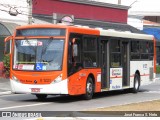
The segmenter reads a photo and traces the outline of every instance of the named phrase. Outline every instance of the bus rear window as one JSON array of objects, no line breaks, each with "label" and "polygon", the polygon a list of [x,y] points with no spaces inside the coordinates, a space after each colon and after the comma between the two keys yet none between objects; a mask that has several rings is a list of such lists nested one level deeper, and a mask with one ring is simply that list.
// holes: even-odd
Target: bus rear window
[{"label": "bus rear window", "polygon": [[16,36],[65,36],[65,29],[60,29],[46,28],[40,28],[36,29],[38,28],[34,28],[32,29],[18,29],[16,32]]}]

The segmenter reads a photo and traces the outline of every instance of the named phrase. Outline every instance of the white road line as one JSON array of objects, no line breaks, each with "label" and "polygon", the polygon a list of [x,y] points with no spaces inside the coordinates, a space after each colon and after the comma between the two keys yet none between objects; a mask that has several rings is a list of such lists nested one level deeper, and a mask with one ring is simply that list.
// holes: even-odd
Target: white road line
[{"label": "white road line", "polygon": [[160,94],[160,91],[147,91],[145,92],[142,93],[151,93]]},{"label": "white road line", "polygon": [[1,95],[11,94],[11,91],[7,91],[3,92],[0,92],[0,96]]},{"label": "white road line", "polygon": [[48,104],[52,104],[50,103],[38,103],[40,104],[35,104],[27,105],[15,106],[8,107],[0,108],[0,110],[12,109],[15,108],[13,109],[17,108],[28,107],[32,106],[36,106]]}]

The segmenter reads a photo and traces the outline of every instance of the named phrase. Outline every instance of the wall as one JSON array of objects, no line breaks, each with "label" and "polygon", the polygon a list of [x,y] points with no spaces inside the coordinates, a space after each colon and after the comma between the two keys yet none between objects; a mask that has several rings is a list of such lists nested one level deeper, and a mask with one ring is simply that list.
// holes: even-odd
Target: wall
[{"label": "wall", "polygon": [[103,21],[110,22],[127,23],[128,11],[125,9],[110,8],[91,5],[82,4],[66,2],[63,2],[59,0],[38,0],[37,2],[33,2],[33,14],[38,14],[51,15],[51,17],[53,13],[69,14],[74,15],[75,18],[84,19],[89,19]]}]

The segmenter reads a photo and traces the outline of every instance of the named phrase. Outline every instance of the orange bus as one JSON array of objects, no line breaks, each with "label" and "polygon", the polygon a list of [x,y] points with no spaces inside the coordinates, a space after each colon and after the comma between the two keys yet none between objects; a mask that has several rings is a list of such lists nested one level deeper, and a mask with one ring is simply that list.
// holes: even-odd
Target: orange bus
[{"label": "orange bus", "polygon": [[10,53],[10,78],[11,88],[13,93],[29,93],[37,96],[38,99],[45,99],[49,95],[55,95],[59,94],[63,95],[83,95],[85,99],[91,99],[94,93],[105,91],[119,90],[124,89],[129,89],[136,93],[141,85],[145,85],[154,82],[156,69],[155,70],[156,60],[155,40],[153,36],[149,35],[111,30],[97,29],[80,26],[50,25],[30,25],[17,27],[13,36],[7,37],[5,40],[5,54]]}]

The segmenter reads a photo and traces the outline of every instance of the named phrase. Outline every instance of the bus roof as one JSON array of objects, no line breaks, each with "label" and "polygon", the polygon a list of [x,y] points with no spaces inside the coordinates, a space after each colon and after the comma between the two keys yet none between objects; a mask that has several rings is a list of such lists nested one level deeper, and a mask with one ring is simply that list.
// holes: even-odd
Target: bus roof
[{"label": "bus roof", "polygon": [[135,33],[131,33],[127,31],[126,32],[122,31],[108,30],[100,30],[100,35],[103,36],[109,36],[114,37],[127,38],[138,39],[149,40],[153,40],[154,36],[153,38],[153,35],[141,34]]},{"label": "bus roof", "polygon": [[100,35],[100,31],[96,29],[92,28],[88,28],[87,26],[83,26],[79,27],[81,26],[68,25],[60,24],[62,25],[58,24],[38,24],[34,25],[30,25],[20,26],[16,28],[17,30],[22,29],[27,29],[42,28],[60,28],[64,29],[62,28],[67,29],[70,31],[68,32],[73,32],[78,33],[85,34]]},{"label": "bus roof", "polygon": [[65,28],[70,27],[66,25],[62,25],[48,24],[34,24],[32,25],[27,25],[19,26],[15,29],[22,29],[35,28],[56,28],[54,27],[59,28]]},{"label": "bus roof", "polygon": [[[122,31],[118,31],[110,29],[107,30],[103,29],[90,28],[86,26],[76,25],[78,26],[74,25],[66,25],[62,24],[64,25],[56,24],[57,25],[53,24],[37,24],[35,25],[31,25],[19,26],[15,29],[26,29],[31,28],[29,29],[34,28],[62,28],[70,30],[70,32],[82,33],[86,34],[90,34],[103,36],[114,37],[127,38],[138,39],[149,40],[153,40],[154,36],[153,38],[153,35],[142,34],[136,33],[132,33],[125,31],[127,32]],[[90,29],[90,33],[89,31]]]}]

